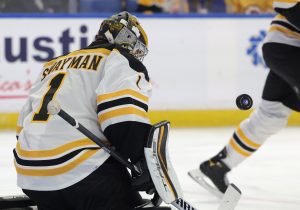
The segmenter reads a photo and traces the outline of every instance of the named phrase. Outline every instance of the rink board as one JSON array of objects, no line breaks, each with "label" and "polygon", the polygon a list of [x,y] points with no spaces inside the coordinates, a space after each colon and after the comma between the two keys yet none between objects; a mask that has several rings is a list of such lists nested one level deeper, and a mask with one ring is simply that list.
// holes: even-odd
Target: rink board
[{"label": "rink board", "polygon": [[[141,22],[149,38],[149,53],[144,62],[149,72],[153,89],[149,107],[152,111],[150,115],[153,122],[160,120],[163,115],[165,119],[171,119],[173,126],[212,126],[233,125],[248,116],[249,112],[240,111],[236,108],[235,100],[238,95],[245,93],[251,95],[254,100],[254,108],[258,105],[266,76],[268,72],[262,58],[261,47],[272,17],[257,17],[232,16],[217,17],[211,16],[153,17],[142,17]],[[16,123],[17,114],[27,97],[28,91],[41,69],[43,62],[51,58],[85,46],[92,41],[102,19],[95,16],[75,16],[71,17],[65,16],[40,16],[11,17],[1,15],[0,20],[0,27],[7,29],[0,32],[0,127],[9,128]],[[298,117],[292,117],[290,124],[300,124]]]},{"label": "rink board", "polygon": [[[230,126],[235,126],[251,114],[252,110],[248,111],[226,110],[177,110],[168,110],[166,111],[150,111],[149,115],[152,123],[156,123],[163,120],[167,120],[171,122],[171,127],[193,127]],[[0,129],[15,129],[18,115],[17,113],[12,113],[8,114],[0,114]],[[300,126],[300,113],[293,112],[288,121],[288,125],[295,126]]]}]

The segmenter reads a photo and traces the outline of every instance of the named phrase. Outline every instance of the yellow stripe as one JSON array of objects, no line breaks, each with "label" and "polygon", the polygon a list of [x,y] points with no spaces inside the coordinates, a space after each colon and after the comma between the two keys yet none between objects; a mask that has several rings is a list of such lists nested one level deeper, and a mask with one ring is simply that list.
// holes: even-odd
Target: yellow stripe
[{"label": "yellow stripe", "polygon": [[18,166],[17,166],[16,162],[14,162],[17,173],[20,174],[28,176],[53,176],[65,173],[73,169],[80,164],[89,158],[96,153],[100,149],[94,149],[96,150],[91,150],[87,151],[82,155],[78,158],[64,166],[56,168],[50,169],[25,169]]},{"label": "yellow stripe", "polygon": [[41,158],[55,156],[63,153],[69,150],[73,149],[77,147],[86,146],[95,146],[96,144],[90,140],[88,139],[81,139],[83,140],[79,140],[71,142],[61,146],[54,149],[46,150],[35,150],[29,151],[23,150],[18,142],[16,147],[18,155],[29,158]]},{"label": "yellow stripe", "polygon": [[[156,123],[163,120],[167,120],[171,122],[172,127],[212,127],[231,126],[235,126],[239,124],[243,120],[248,117],[253,110],[242,111],[240,110],[233,109],[231,110],[154,110],[149,112],[149,117],[152,123]],[[8,129],[15,130],[16,125],[18,117],[18,113],[0,113],[0,130]],[[288,126],[300,126],[300,114],[293,111],[288,121]]]},{"label": "yellow stripe", "polygon": [[135,97],[145,102],[146,103],[148,103],[148,97],[138,92],[131,89],[126,89],[115,92],[101,95],[100,94],[97,98],[97,103],[100,103],[106,100],[122,96],[126,95],[130,95]]},{"label": "yellow stripe", "polygon": [[288,29],[281,26],[278,26],[272,25],[270,28],[269,32],[278,31],[279,31],[288,35],[295,38],[300,39],[300,34],[299,34],[296,32],[294,32]]},{"label": "yellow stripe", "polygon": [[152,0],[138,0],[138,4],[145,6],[152,6],[154,3],[154,1]]},{"label": "yellow stripe", "polygon": [[286,19],[283,15],[279,14],[278,15],[277,14],[275,18],[277,19],[286,20]]},{"label": "yellow stripe", "polygon": [[252,154],[247,152],[246,152],[242,149],[235,143],[233,139],[231,139],[230,142],[231,147],[237,152],[242,155],[246,157],[250,156]]},{"label": "yellow stripe", "polygon": [[19,126],[16,126],[16,134],[18,134],[22,131],[23,127]]},{"label": "yellow stripe", "polygon": [[67,57],[74,56],[78,55],[85,54],[100,53],[104,55],[109,55],[111,51],[107,49],[103,48],[97,49],[87,49],[75,51],[64,56],[59,57],[56,59],[50,61],[44,64],[44,68],[51,66],[53,64],[59,60],[63,60],[64,59]]},{"label": "yellow stripe", "polygon": [[275,2],[288,3],[295,3],[300,2],[299,0],[274,0],[274,4]]},{"label": "yellow stripe", "polygon": [[237,131],[237,133],[241,140],[249,146],[255,149],[258,149],[261,145],[262,144],[258,144],[250,140],[243,132],[240,127],[241,126],[238,126]]},{"label": "yellow stripe", "polygon": [[148,118],[148,116],[147,112],[143,111],[140,110],[132,107],[124,107],[126,108],[122,108],[110,111],[99,115],[99,119],[100,123],[102,123],[107,120],[111,118],[120,116],[132,114],[140,116],[144,118]]}]

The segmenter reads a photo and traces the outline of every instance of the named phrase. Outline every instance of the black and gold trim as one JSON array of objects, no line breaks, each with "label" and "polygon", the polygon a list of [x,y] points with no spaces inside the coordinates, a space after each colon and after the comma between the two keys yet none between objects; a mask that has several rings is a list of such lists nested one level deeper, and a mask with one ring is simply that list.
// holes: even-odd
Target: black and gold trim
[{"label": "black and gold trim", "polygon": [[13,152],[15,159],[15,167],[18,173],[23,175],[30,176],[53,176],[62,174],[67,172],[75,168],[88,159],[100,150],[101,148],[89,139],[80,139],[65,144],[58,147],[46,150],[26,150],[22,148],[19,142],[17,143],[16,147]]},{"label": "black and gold trim", "polygon": [[54,99],[65,79],[67,74],[66,72],[63,72],[59,73],[52,78],[48,84],[48,89],[41,100],[40,105],[37,112],[35,112],[32,118],[32,122],[38,122],[43,123],[47,122],[50,116],[48,113],[47,106],[50,101]]},{"label": "black and gold trim", "polygon": [[170,177],[168,173],[168,168],[166,156],[166,146],[168,134],[169,129],[168,128],[169,124],[162,125],[164,126],[159,127],[159,132],[158,136],[159,136],[157,144],[158,159],[162,170],[164,174],[168,187],[171,191],[176,199],[178,199],[178,194],[175,187],[172,182]]},{"label": "black and gold trim", "polygon": [[62,164],[69,161],[80,153],[85,150],[93,150],[97,149],[98,150],[99,148],[88,147],[90,148],[82,148],[71,152],[61,157],[52,159],[41,160],[31,159],[32,160],[27,159],[23,159],[19,157],[15,149],[13,151],[16,163],[23,166],[40,167],[45,166],[43,167],[53,166],[57,165]]},{"label": "black and gold trim", "polygon": [[115,92],[99,95],[97,99],[97,112],[99,121],[101,124],[105,121],[117,117],[126,117],[121,120],[123,121],[127,121],[126,116],[131,115],[139,116],[138,117],[147,121],[149,120],[148,113],[148,102],[149,98],[146,96],[132,89],[124,89]]},{"label": "black and gold trim", "polygon": [[256,143],[252,140],[249,139],[244,133],[240,127],[238,127],[234,133],[233,136],[230,141],[229,144],[233,149],[235,151],[241,155],[245,157],[247,157],[249,156],[257,150],[261,145]]},{"label": "black and gold trim", "polygon": [[300,30],[295,27],[292,25],[286,22],[279,20],[275,20],[271,22],[271,25],[278,25],[286,28],[291,31],[299,34],[300,36]]},{"label": "black and gold trim", "polygon": [[99,113],[101,111],[114,107],[125,105],[134,105],[146,111],[147,113],[148,109],[148,105],[140,101],[130,97],[123,97],[125,98],[121,98],[106,102],[104,102],[98,105],[97,109],[97,113]]},{"label": "black and gold trim", "polygon": [[233,136],[234,141],[243,149],[249,152],[254,152],[257,150],[250,147],[243,143],[241,139],[235,134],[237,133],[234,133]]}]

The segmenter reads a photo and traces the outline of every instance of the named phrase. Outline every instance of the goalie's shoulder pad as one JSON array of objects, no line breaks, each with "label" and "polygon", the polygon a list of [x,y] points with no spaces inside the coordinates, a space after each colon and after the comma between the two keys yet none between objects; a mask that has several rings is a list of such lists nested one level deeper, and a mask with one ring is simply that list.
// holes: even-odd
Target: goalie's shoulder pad
[{"label": "goalie's shoulder pad", "polygon": [[144,150],[148,168],[150,172],[152,180],[154,184],[157,191],[162,199],[165,203],[169,204],[178,199],[182,197],[182,191],[175,172],[169,158],[167,144],[169,129],[170,125],[168,121],[164,121],[155,125],[154,125],[150,133],[148,141],[147,146]]}]

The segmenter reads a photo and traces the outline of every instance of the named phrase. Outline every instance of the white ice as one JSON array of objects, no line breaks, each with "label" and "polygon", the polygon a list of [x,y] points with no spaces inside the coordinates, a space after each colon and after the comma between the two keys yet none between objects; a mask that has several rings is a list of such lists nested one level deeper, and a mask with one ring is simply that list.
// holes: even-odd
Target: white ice
[{"label": "white ice", "polygon": [[[287,127],[278,134],[270,138],[253,156],[249,158],[229,174],[230,180],[238,186],[243,192],[242,197],[236,209],[239,210],[300,210],[300,127]],[[198,128],[196,129],[172,129],[169,141],[170,155],[175,169],[182,186],[184,194],[184,198],[200,210],[216,210],[218,205],[218,200],[187,176],[187,171],[191,169],[197,168],[200,162],[212,156],[222,149],[229,139],[234,128]],[[21,190],[16,185],[16,175],[13,164],[13,159],[12,150],[16,142],[13,132],[0,132],[0,196],[21,194]]]}]

